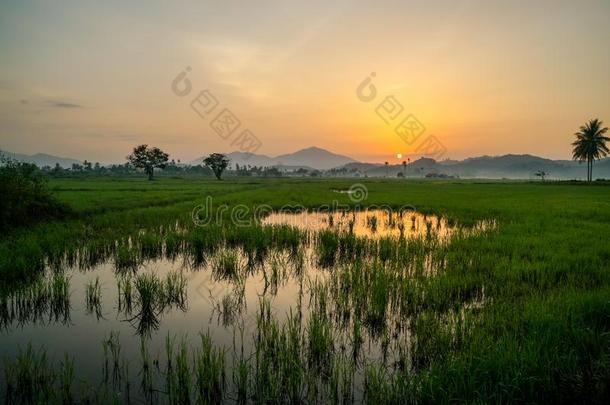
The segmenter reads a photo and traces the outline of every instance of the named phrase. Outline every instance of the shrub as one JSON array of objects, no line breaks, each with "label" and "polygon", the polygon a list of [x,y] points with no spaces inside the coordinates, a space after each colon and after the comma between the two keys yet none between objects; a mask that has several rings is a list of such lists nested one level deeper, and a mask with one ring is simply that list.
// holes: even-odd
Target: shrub
[{"label": "shrub", "polygon": [[48,188],[46,178],[43,174],[34,164],[19,162],[0,156],[0,231],[4,232],[13,228],[38,222],[42,220],[63,216],[67,213],[67,207],[55,199]]}]

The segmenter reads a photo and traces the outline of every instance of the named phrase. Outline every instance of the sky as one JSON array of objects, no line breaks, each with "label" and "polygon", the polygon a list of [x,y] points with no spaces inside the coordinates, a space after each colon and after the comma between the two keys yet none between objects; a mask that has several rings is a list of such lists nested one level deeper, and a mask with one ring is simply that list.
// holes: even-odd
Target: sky
[{"label": "sky", "polygon": [[[275,156],[314,145],[364,161],[382,161],[423,154],[422,142],[432,134],[444,150],[442,158],[460,159],[473,156],[527,153],[555,159],[570,159],[573,134],[588,119],[599,118],[610,124],[610,0],[468,1],[292,1],[288,0],[234,1],[97,1],[83,0],[29,1],[3,0],[0,4],[0,150],[31,154],[40,152],[101,162],[121,162],[134,146],[144,143],[160,147],[177,160],[188,161],[209,153],[242,150]],[[397,126],[407,117],[415,117],[418,128],[408,140],[396,133]],[[228,110],[239,126],[222,126]],[[370,92],[369,83],[375,89],[375,98],[368,102],[362,91]],[[178,76],[184,71],[190,86]]]}]

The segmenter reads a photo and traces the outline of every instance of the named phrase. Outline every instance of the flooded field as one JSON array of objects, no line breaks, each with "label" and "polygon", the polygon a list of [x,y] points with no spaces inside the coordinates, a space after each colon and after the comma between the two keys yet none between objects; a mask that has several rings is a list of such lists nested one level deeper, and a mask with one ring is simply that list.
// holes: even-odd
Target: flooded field
[{"label": "flooded field", "polygon": [[[279,213],[273,213],[263,219],[262,225],[289,225],[305,231],[319,231],[326,230],[352,234],[356,236],[377,239],[385,237],[400,238],[422,238],[433,235],[437,239],[448,240],[456,231],[465,232],[464,228],[459,229],[456,223],[445,218],[419,213],[411,209],[401,211],[378,209],[369,209],[362,211],[351,212],[345,211],[340,212],[304,211],[296,213],[285,212]],[[468,230],[477,233],[493,226],[493,222],[481,221]]]},{"label": "flooded field", "polygon": [[[83,248],[65,256],[49,258],[42,276],[32,284],[1,298],[0,305],[0,355],[17,359],[6,375],[9,391],[19,392],[19,362],[37,364],[40,370],[58,368],[70,378],[68,390],[80,396],[101,390],[106,399],[172,402],[258,399],[319,400],[332,394],[350,401],[362,400],[367,370],[374,365],[389,370],[419,368],[423,360],[418,355],[417,326],[411,321],[425,300],[414,287],[446,267],[443,248],[455,238],[465,238],[491,227],[487,222],[466,228],[442,218],[410,212],[402,214],[372,211],[357,213],[272,213],[257,227],[223,233],[223,229],[203,230],[188,236],[184,230],[148,232],[95,249]],[[450,332],[459,326],[465,311],[475,311],[485,303],[484,288],[474,288],[464,300],[462,312],[447,312],[444,323]],[[88,353],[63,359],[60,353]]]}]

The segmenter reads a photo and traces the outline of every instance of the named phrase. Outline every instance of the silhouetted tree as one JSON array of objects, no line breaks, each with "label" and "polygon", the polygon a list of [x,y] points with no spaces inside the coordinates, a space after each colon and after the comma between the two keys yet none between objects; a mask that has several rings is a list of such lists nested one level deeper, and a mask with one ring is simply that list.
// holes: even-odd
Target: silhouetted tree
[{"label": "silhouetted tree", "polygon": [[217,153],[213,153],[203,160],[203,163],[213,171],[217,179],[220,180],[223,172],[228,166],[230,161],[224,154]]},{"label": "silhouetted tree", "polygon": [[607,127],[602,127],[603,122],[598,119],[592,119],[586,124],[580,127],[579,131],[574,134],[577,139],[572,143],[573,147],[573,159],[582,162],[587,160],[587,180],[592,181],[592,175],[593,163],[595,159],[599,159],[607,155],[609,150],[606,144],[610,139],[604,135],[608,129]]},{"label": "silhouetted tree", "polygon": [[545,180],[545,176],[549,175],[548,174],[547,172],[540,170],[535,173],[536,176],[541,178],[541,181],[543,181]]},{"label": "silhouetted tree", "polygon": [[[58,201],[48,187],[46,176],[34,164],[16,161],[0,153],[0,232],[3,236],[7,230],[17,227],[27,225],[50,218],[62,217],[69,212],[68,207]],[[57,171],[62,169],[57,164]]]},{"label": "silhouetted tree", "polygon": [[165,168],[168,161],[169,155],[156,147],[149,147],[145,144],[135,147],[132,153],[126,158],[134,167],[143,169],[148,176],[149,181],[153,179],[154,171],[155,168]]}]

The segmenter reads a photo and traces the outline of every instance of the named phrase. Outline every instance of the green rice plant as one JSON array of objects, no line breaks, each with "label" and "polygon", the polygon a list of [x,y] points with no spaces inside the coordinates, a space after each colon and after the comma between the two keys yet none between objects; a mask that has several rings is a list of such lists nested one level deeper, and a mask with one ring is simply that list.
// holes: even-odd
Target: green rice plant
[{"label": "green rice plant", "polygon": [[49,402],[55,395],[54,387],[55,381],[55,374],[47,358],[46,350],[43,348],[35,352],[29,343],[25,351],[20,349],[16,357],[13,361],[5,361],[4,370],[6,381],[6,399],[7,403],[42,403]]},{"label": "green rice plant", "polygon": [[241,274],[241,265],[238,252],[233,249],[227,249],[219,252],[214,258],[212,269],[214,278],[217,280],[224,280],[239,281]]},{"label": "green rice plant", "polygon": [[396,249],[397,243],[391,238],[384,237],[384,238],[379,239],[377,249],[377,258],[382,262],[387,262],[395,260],[397,254]]},{"label": "green rice plant", "polygon": [[337,253],[339,246],[339,239],[338,235],[334,232],[327,230],[319,232],[316,247],[318,259],[318,264],[323,267],[330,267],[334,265]]},{"label": "green rice plant", "polygon": [[158,232],[145,232],[137,235],[137,244],[139,248],[139,255],[142,259],[146,260],[155,259],[162,256],[163,252],[163,248],[164,242],[162,235]]},{"label": "green rice plant", "polygon": [[327,391],[326,395],[330,403],[337,404],[355,403],[353,387],[353,382],[356,365],[350,360],[341,355],[336,356],[333,356],[330,369],[330,373],[327,384]]},{"label": "green rice plant", "polygon": [[194,367],[197,402],[204,404],[210,404],[221,403],[223,399],[225,387],[225,356],[224,351],[213,346],[211,338],[209,334],[200,334],[201,342],[200,348],[197,349],[194,355]]},{"label": "green rice plant", "polygon": [[283,349],[281,352],[280,360],[283,367],[283,385],[285,388],[286,399],[293,403],[302,402],[302,392],[305,378],[306,370],[303,359],[303,340],[300,315],[292,311],[292,307],[289,312],[285,323],[282,328],[282,333]]},{"label": "green rice plant", "polygon": [[129,371],[129,362],[124,358],[123,358],[121,371],[122,373],[122,379],[125,383],[124,390],[124,401],[129,404],[131,403],[131,383]]},{"label": "green rice plant", "polygon": [[378,222],[377,217],[373,215],[368,215],[366,218],[366,224],[367,228],[369,228],[372,233],[376,233],[377,232]]},{"label": "green rice plant", "polygon": [[172,232],[169,232],[165,238],[165,254],[168,259],[174,260],[181,254],[185,251],[185,244],[184,235]]},{"label": "green rice plant", "polygon": [[169,272],[166,277],[164,288],[164,296],[165,300],[168,305],[177,305],[181,310],[186,310],[187,298],[187,280],[183,273],[179,271],[174,272]]},{"label": "green rice plant", "polygon": [[413,397],[416,390],[413,386],[409,375],[392,373],[386,369],[383,364],[370,364],[365,366],[364,389],[364,403],[386,403],[390,404],[401,403],[416,403]]},{"label": "green rice plant", "polygon": [[132,310],[132,303],[133,287],[132,278],[129,276],[123,276],[118,278],[117,284],[118,294],[118,302],[119,312],[123,312],[127,314],[131,314]]},{"label": "green rice plant", "polygon": [[355,221],[356,223],[355,216],[350,219],[349,218],[348,225],[348,232],[349,234],[353,234],[354,231]]},{"label": "green rice plant", "polygon": [[221,230],[214,227],[207,227],[201,231],[198,229],[194,232],[189,233],[185,238],[185,252],[191,267],[197,269],[205,265],[208,256],[216,251],[222,243],[221,235]]},{"label": "green rice plant", "polygon": [[74,365],[74,359],[65,354],[64,359],[61,364],[59,375],[60,384],[61,390],[61,394],[63,399],[63,403],[73,403],[73,397],[72,392],[75,372]]},{"label": "green rice plant", "polygon": [[48,277],[41,276],[30,284],[24,286],[9,294],[3,296],[0,300],[2,310],[0,319],[3,325],[7,326],[14,322],[24,323],[29,322],[33,323],[44,322],[55,322],[65,324],[70,321],[70,313],[71,309],[70,300],[70,278],[63,274],[58,273]]},{"label": "green rice plant", "polygon": [[169,332],[166,336],[165,343],[166,368],[165,370],[166,392],[169,394],[174,392],[176,388],[174,387],[177,385],[176,378],[175,366],[174,361],[174,354],[175,338],[170,337]]},{"label": "green rice plant", "polygon": [[134,280],[134,285],[137,296],[139,306],[155,309],[163,307],[165,302],[166,302],[165,289],[163,284],[159,277],[151,273],[144,273],[136,276]]},{"label": "green rice plant", "polygon": [[452,346],[453,335],[450,326],[445,317],[438,317],[435,312],[427,311],[418,315],[411,325],[413,335],[411,351],[412,355],[411,361],[413,369],[416,371],[427,369],[433,362],[440,361],[448,354]]},{"label": "green rice plant", "polygon": [[298,279],[300,279],[303,277],[305,269],[305,253],[304,248],[300,248],[295,251],[291,251],[288,256],[291,264],[293,272],[292,276]]},{"label": "green rice plant", "polygon": [[235,386],[236,395],[235,399],[237,403],[242,404],[248,403],[250,388],[249,390],[250,382],[250,372],[251,366],[247,358],[243,357],[243,352],[239,357],[235,356],[232,368],[232,378],[234,388]]},{"label": "green rice plant", "polygon": [[362,333],[362,329],[360,320],[356,317],[353,322],[352,329],[352,340],[351,344],[352,348],[352,357],[355,363],[360,357],[361,353],[361,349],[364,342],[364,339]]},{"label": "green rice plant", "polygon": [[191,391],[192,387],[191,372],[188,362],[188,350],[186,338],[182,338],[180,345],[174,359],[175,369],[174,373],[175,379],[174,383],[170,386],[174,389],[168,393],[170,403],[185,404],[189,404],[191,400]]},{"label": "green rice plant", "polygon": [[310,313],[306,329],[307,355],[309,366],[315,369],[320,368],[324,369],[329,366],[334,350],[334,343],[332,326],[326,314],[318,311]]},{"label": "green rice plant", "polygon": [[119,273],[131,272],[136,272],[141,262],[141,259],[137,251],[133,248],[127,245],[121,244],[116,250],[114,258],[115,263],[115,267]]},{"label": "green rice plant", "polygon": [[158,329],[160,321],[159,317],[168,304],[164,283],[155,274],[149,273],[139,274],[134,278],[134,284],[136,295],[136,303],[137,312],[132,317],[128,319],[134,325],[141,336],[150,334],[153,330]]},{"label": "green rice plant", "polygon": [[[526,183],[460,182],[411,183],[400,188],[390,181],[366,179],[370,203],[398,206],[408,200],[429,214],[423,223],[410,222],[407,214],[403,239],[383,241],[336,233],[321,247],[320,237],[286,227],[221,227],[193,228],[187,221],[201,183],[223,204],[247,203],[280,205],[298,201],[313,209],[325,203],[329,182],[341,189],[345,180],[329,179],[300,182],[297,194],[290,179],[243,182],[235,178],[218,185],[205,180],[161,179],[152,190],[125,179],[72,181],[57,180],[63,198],[75,205],[83,216],[62,222],[42,224],[13,233],[0,241],[0,318],[6,330],[36,322],[40,326],[55,321],[54,306],[64,319],[69,288],[53,285],[52,276],[71,262],[86,269],[116,257],[119,246],[136,252],[134,258],[157,256],[157,241],[141,251],[140,235],[156,232],[165,242],[166,257],[177,258],[183,250],[188,264],[199,251],[204,259],[220,249],[238,250],[249,262],[240,272],[249,276],[267,266],[269,280],[295,275],[278,259],[274,277],[269,264],[280,252],[303,252],[304,272],[289,283],[297,303],[294,315],[276,316],[266,303],[252,328],[252,353],[233,361],[234,393],[227,384],[223,390],[223,401],[238,398],[243,402],[341,402],[350,397],[345,381],[350,380],[355,401],[391,403],[506,402],[578,402],[605,403],[609,391],[610,372],[608,306],[610,300],[607,244],[610,215],[606,209],[609,187],[559,183],[540,186]],[[96,395],[91,387],[84,399],[74,397],[79,388],[72,384],[72,402],[117,402],[129,400],[126,353],[121,353],[121,386]],[[156,318],[143,311],[134,276],[130,277],[135,315],[152,323],[169,305],[166,276],[160,278],[161,292],[149,306]],[[315,322],[329,327],[335,344],[322,367],[309,362],[315,347],[310,336],[324,336],[325,326],[309,326]],[[53,386],[35,393],[36,402],[59,402],[63,396],[61,370],[47,362]],[[174,381],[169,389],[155,390],[160,402],[179,390],[175,347],[168,356],[169,372],[159,371],[159,377]],[[194,358],[189,348],[190,401],[198,397]],[[430,214],[439,213],[462,227],[441,238],[444,224]],[[309,261],[308,249],[314,249],[312,258],[328,257],[324,271]],[[494,219],[497,229],[477,230],[478,221]],[[229,314],[235,303],[227,298],[218,305]],[[417,232],[430,237],[409,237],[408,226],[420,226]],[[321,283],[310,291],[303,288],[310,276]],[[5,368],[5,380],[15,381],[13,369]],[[108,350],[109,374],[114,366]],[[313,295],[309,307],[300,303]],[[12,402],[29,402],[12,395]],[[195,249],[193,239],[202,242]],[[311,312],[318,320],[309,321]]]},{"label": "green rice plant", "polygon": [[253,383],[253,396],[259,401],[278,401],[282,396],[282,390],[280,378],[280,364],[278,360],[280,336],[280,328],[277,322],[271,315],[271,306],[268,300],[261,298],[259,301],[259,310],[257,314],[257,324],[255,340]]},{"label": "green rice plant", "polygon": [[229,294],[224,295],[220,301],[216,301],[214,297],[211,297],[215,311],[217,311],[221,320],[223,326],[227,327],[236,323],[240,315],[242,314],[246,307],[245,287],[245,283],[240,283],[242,284],[234,286],[234,287]]},{"label": "green rice plant", "polygon": [[112,368],[112,381],[114,385],[120,384],[121,370],[120,364],[121,358],[121,346],[119,338],[119,332],[111,331],[107,339],[102,341],[102,345],[104,357],[104,382],[108,383],[111,372],[110,371]]},{"label": "green rice plant", "polygon": [[147,401],[152,402],[154,392],[152,378],[152,366],[150,358],[149,350],[147,344],[146,338],[142,337],[140,339],[140,349],[141,369],[140,374],[141,376],[140,389]]},{"label": "green rice plant", "polygon": [[56,322],[61,321],[65,323],[69,320],[70,308],[70,278],[64,274],[54,274],[51,279],[48,285],[48,289],[50,310],[50,314]]},{"label": "green rice plant", "polygon": [[89,314],[96,313],[98,320],[101,316],[101,285],[99,281],[99,277],[96,277],[94,281],[89,281],[85,286],[86,307]]}]

